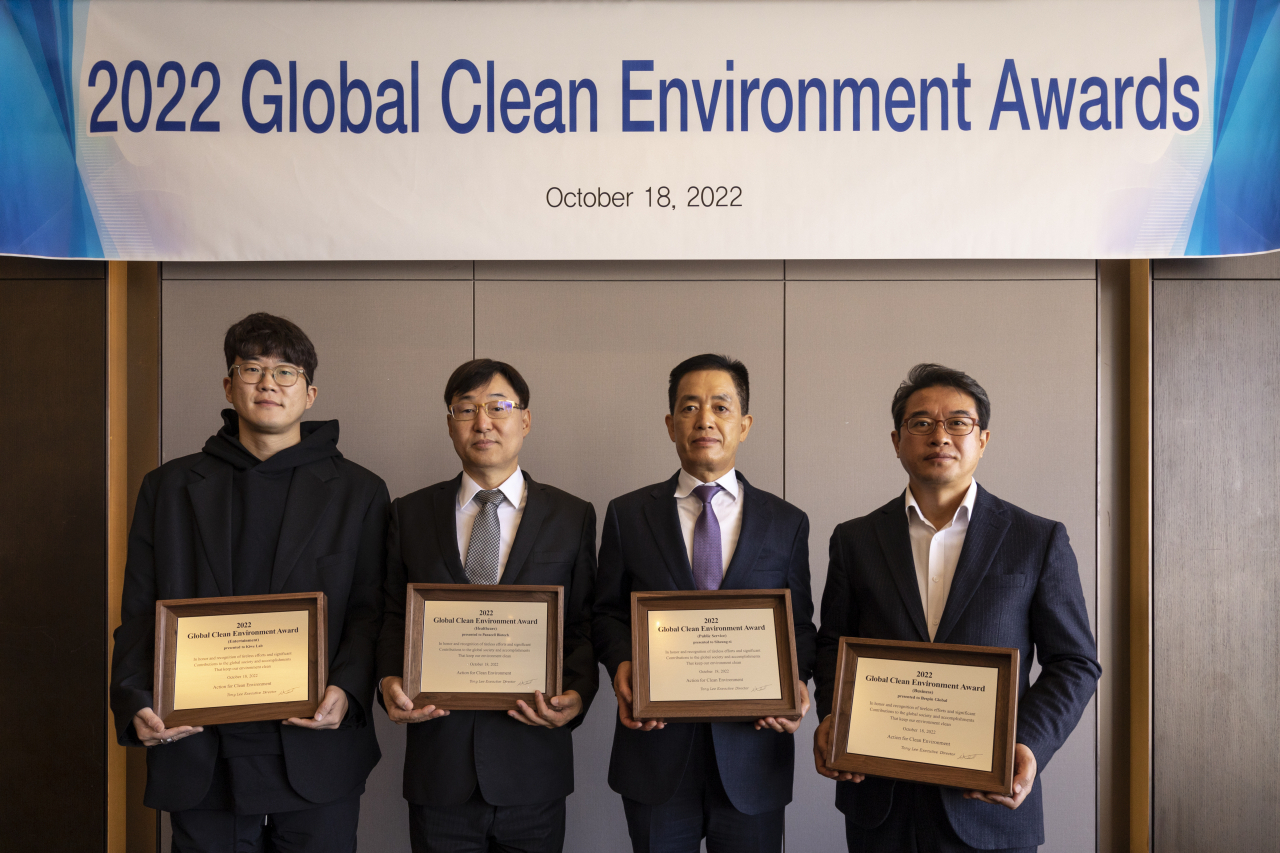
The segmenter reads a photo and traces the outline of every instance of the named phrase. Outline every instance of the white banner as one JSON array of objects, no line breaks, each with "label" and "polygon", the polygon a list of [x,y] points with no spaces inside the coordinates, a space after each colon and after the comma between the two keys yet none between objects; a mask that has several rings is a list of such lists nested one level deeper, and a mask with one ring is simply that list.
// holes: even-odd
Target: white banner
[{"label": "white banner", "polygon": [[1154,257],[1263,251],[1280,247],[1276,138],[1280,115],[1276,5],[1186,0],[945,0],[914,2],[345,3],[106,0],[16,1],[0,14],[0,109],[7,118],[0,179],[0,253],[184,260],[388,259]]}]

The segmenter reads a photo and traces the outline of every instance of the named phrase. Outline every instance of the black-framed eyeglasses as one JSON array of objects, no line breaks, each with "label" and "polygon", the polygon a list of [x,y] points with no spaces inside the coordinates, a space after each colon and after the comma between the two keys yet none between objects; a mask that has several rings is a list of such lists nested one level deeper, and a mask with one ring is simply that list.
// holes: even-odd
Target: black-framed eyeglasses
[{"label": "black-framed eyeglasses", "polygon": [[300,377],[305,377],[305,372],[293,365],[279,365],[269,370],[256,363],[243,363],[232,366],[228,374],[237,376],[243,383],[250,385],[257,385],[261,383],[264,377],[269,374],[277,385],[283,387],[290,387],[296,384]]},{"label": "black-framed eyeglasses", "polygon": [[915,417],[906,419],[903,423],[903,427],[911,434],[919,436],[928,436],[934,433],[940,422],[948,434],[955,436],[962,436],[971,434],[977,425],[976,419],[968,417],[960,417],[956,416],[941,420],[924,417]]},{"label": "black-framed eyeglasses", "polygon": [[506,400],[497,400],[483,403],[465,402],[449,406],[447,410],[450,417],[457,421],[467,421],[475,419],[482,409],[490,420],[499,420],[507,418],[514,412],[524,408],[514,401]]}]

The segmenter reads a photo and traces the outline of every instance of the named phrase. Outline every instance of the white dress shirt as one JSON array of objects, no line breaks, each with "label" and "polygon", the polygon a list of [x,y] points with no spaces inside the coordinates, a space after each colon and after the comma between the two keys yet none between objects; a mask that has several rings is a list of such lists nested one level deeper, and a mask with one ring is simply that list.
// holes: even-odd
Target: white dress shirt
[{"label": "white dress shirt", "polygon": [[[498,575],[499,580],[505,568],[525,507],[527,490],[521,469],[517,466],[516,471],[498,487],[505,497],[498,503],[497,512],[500,527],[500,545]],[[465,565],[473,525],[482,505],[473,499],[482,489],[469,475],[463,472],[458,494],[455,514],[459,553],[463,566]]]},{"label": "white dress shirt", "polygon": [[[722,488],[712,499],[712,507],[719,522],[721,535],[722,573],[727,570],[736,547],[741,527],[743,509],[739,483],[736,477],[736,469],[732,469],[716,481]],[[692,566],[694,527],[703,509],[703,503],[692,491],[705,483],[682,469],[680,473],[674,495],[677,503],[678,514],[690,565]]]},{"label": "white dress shirt", "polygon": [[977,482],[973,481],[951,521],[940,529],[936,529],[924,516],[909,486],[906,491],[905,504],[915,567],[921,600],[925,613],[930,641],[934,640],[947,600],[972,514],[977,492]]}]

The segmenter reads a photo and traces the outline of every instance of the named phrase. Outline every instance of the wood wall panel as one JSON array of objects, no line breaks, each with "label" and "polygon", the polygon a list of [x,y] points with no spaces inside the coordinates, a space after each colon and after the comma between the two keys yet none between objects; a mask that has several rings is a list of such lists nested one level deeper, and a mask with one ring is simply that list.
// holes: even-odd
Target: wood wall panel
[{"label": "wood wall panel", "polygon": [[1239,260],[1251,273],[1265,272],[1271,280],[1231,280],[1229,264],[1217,263],[1224,278],[1215,281],[1159,279],[1154,283],[1154,517],[1153,616],[1154,850],[1226,853],[1280,850],[1280,608],[1280,425],[1280,256],[1273,255],[1265,268],[1255,258]]},{"label": "wood wall panel", "polygon": [[[9,734],[0,779],[0,845],[8,850],[77,853],[103,849],[105,830],[105,740],[109,720],[106,702],[106,621],[105,336],[106,297],[104,265],[0,258],[0,441],[8,455],[0,476],[0,679],[12,694],[0,712],[0,727]],[[51,791],[71,809],[51,804]]]}]

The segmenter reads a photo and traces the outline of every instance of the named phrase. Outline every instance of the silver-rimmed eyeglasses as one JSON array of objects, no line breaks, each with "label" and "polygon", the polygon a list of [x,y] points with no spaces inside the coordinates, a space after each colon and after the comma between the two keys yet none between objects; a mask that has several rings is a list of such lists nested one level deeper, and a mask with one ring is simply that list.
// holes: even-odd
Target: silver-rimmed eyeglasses
[{"label": "silver-rimmed eyeglasses", "polygon": [[915,417],[906,419],[903,423],[904,428],[911,434],[919,436],[931,436],[935,431],[938,424],[942,424],[947,433],[954,436],[962,436],[971,434],[978,423],[974,418],[956,416],[941,420],[924,417]]},{"label": "silver-rimmed eyeglasses", "polygon": [[232,366],[228,375],[235,375],[244,383],[250,385],[257,385],[261,383],[265,375],[270,374],[275,384],[282,387],[290,387],[296,384],[300,377],[305,377],[305,372],[293,365],[279,365],[269,370],[256,363],[245,363]]},{"label": "silver-rimmed eyeglasses", "polygon": [[467,421],[475,419],[482,408],[490,420],[500,420],[509,417],[513,412],[523,409],[517,402],[508,400],[497,400],[483,403],[463,402],[449,406],[447,410],[450,417],[457,421]]}]

